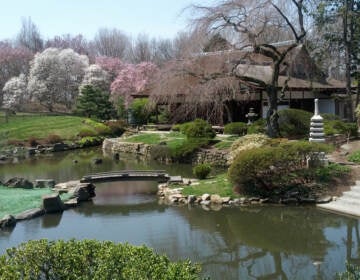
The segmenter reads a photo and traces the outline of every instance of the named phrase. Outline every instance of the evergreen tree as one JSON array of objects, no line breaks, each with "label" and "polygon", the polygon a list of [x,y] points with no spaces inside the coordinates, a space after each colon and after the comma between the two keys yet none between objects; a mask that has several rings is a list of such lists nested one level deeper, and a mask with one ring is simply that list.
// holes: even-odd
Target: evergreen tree
[{"label": "evergreen tree", "polygon": [[77,107],[76,111],[81,115],[91,118],[106,120],[113,118],[117,115],[114,107],[109,98],[109,93],[102,91],[99,89],[90,85],[85,85],[80,88],[80,94],[77,101]]}]

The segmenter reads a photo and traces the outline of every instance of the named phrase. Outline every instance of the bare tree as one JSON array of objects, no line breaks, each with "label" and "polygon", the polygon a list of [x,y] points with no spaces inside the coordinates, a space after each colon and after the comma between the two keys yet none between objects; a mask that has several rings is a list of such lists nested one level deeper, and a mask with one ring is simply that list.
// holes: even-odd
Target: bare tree
[{"label": "bare tree", "polygon": [[127,35],[121,31],[117,29],[113,29],[101,28],[96,35],[92,43],[93,47],[95,50],[97,56],[101,56],[116,57],[121,59],[125,57],[126,53],[130,46],[130,41]]},{"label": "bare tree", "polygon": [[139,34],[136,39],[133,43],[130,49],[129,56],[130,61],[135,64],[143,62],[147,62],[152,61],[153,55],[151,44],[151,42],[149,38],[146,34]]},{"label": "bare tree", "polygon": [[32,21],[30,17],[26,18],[22,18],[22,22],[21,29],[17,36],[16,43],[18,46],[25,47],[29,49],[33,52],[35,53],[41,51],[43,48],[43,41],[41,37],[40,33],[37,27]]},{"label": "bare tree", "polygon": [[[229,95],[241,91],[248,93],[252,91],[265,91],[268,97],[269,109],[267,113],[267,123],[268,135],[272,137],[279,136],[277,104],[278,104],[279,80],[280,73],[285,71],[290,65],[286,61],[291,51],[301,44],[306,34],[304,23],[304,0],[261,0],[257,1],[249,0],[224,0],[213,6],[202,6],[196,5],[191,7],[197,14],[193,22],[198,34],[211,34],[220,32],[221,34],[232,35],[227,39],[235,48],[239,50],[237,59],[232,58],[228,61],[218,62],[224,67],[217,66],[218,72],[203,70],[192,71],[191,67],[184,67],[181,74],[176,75],[187,76],[189,80],[197,80],[197,93],[190,89],[192,95],[197,95],[198,101],[205,96],[204,92],[213,92],[213,99],[223,95],[221,88],[225,89],[225,96],[230,88]],[[291,41],[281,45],[264,39],[264,34],[268,31],[277,29],[291,31]],[[268,65],[262,65],[261,69],[267,69],[263,76],[258,74],[260,67],[252,67],[257,56],[266,57]],[[171,90],[175,95],[179,95],[178,88]]]},{"label": "bare tree", "polygon": [[88,43],[85,37],[81,34],[74,36],[70,34],[63,34],[65,35],[57,36],[53,37],[52,39],[48,39],[45,43],[45,48],[52,48],[65,49],[69,48],[73,49],[76,53],[88,55],[89,53],[89,48]]}]

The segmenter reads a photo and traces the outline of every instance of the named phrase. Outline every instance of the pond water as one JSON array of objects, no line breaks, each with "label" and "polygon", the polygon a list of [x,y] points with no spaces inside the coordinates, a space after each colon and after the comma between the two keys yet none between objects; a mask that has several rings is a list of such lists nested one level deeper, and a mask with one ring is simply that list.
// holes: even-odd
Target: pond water
[{"label": "pond water", "polygon": [[[5,249],[30,239],[46,238],[51,239],[91,238],[119,242],[127,242],[137,245],[145,244],[157,252],[166,254],[173,260],[188,258],[203,265],[203,276],[209,276],[213,279],[334,279],[336,272],[345,270],[345,261],[360,263],[360,247],[359,220],[324,212],[312,207],[289,207],[273,206],[230,208],[224,208],[219,211],[205,211],[201,207],[175,206],[171,207],[159,204],[156,195],[156,182],[114,182],[110,183],[97,184],[97,195],[93,201],[61,214],[51,215],[19,223],[12,232],[0,231],[0,252],[4,253]],[[0,166],[0,181],[18,174],[33,180],[40,177],[54,178],[58,181],[77,179],[88,173],[106,170],[127,169],[166,169],[172,175],[189,176],[192,167],[185,165],[164,166],[154,163],[144,163],[130,156],[122,156],[120,161],[114,161],[110,158],[104,158],[104,164],[95,166],[91,162],[92,157],[100,157],[100,150],[85,150],[72,153],[57,154],[50,157],[33,159],[14,164]],[[74,164],[72,159],[77,159],[78,163]]]}]

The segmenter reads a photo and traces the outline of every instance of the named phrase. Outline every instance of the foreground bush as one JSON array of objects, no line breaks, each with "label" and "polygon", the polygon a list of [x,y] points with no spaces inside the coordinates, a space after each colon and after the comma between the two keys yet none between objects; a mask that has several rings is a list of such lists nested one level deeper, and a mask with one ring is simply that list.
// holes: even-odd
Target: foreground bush
[{"label": "foreground bush", "polygon": [[348,156],[348,160],[352,162],[359,163],[360,163],[360,150],[354,152]]},{"label": "foreground bush", "polygon": [[199,164],[194,167],[193,170],[193,174],[197,177],[195,178],[201,179],[205,179],[210,173],[212,169],[210,165],[205,163],[201,164]]},{"label": "foreground bush", "polygon": [[132,246],[128,244],[118,244],[108,241],[102,242],[94,240],[88,240],[78,241],[74,240],[66,241],[49,241],[44,240],[32,241],[22,244],[17,248],[8,249],[6,254],[0,257],[0,279],[9,280],[18,279],[112,279],[199,279],[200,270],[198,266],[194,265],[189,261],[179,262],[171,262],[167,257],[156,254],[150,249],[144,246],[138,247]]},{"label": "foreground bush", "polygon": [[292,185],[305,183],[307,176],[314,180],[315,174],[305,174],[306,168],[306,161],[307,157],[315,153],[329,151],[329,147],[323,144],[300,141],[280,143],[275,146],[266,146],[243,151],[236,156],[229,169],[228,174],[230,181],[246,193],[270,194],[276,188],[288,187]]},{"label": "foreground bush", "polygon": [[304,138],[308,137],[310,128],[310,120],[313,114],[309,112],[303,110],[297,109],[285,109],[279,111],[279,121],[280,133],[282,137],[292,137]]},{"label": "foreground bush", "polygon": [[232,134],[242,136],[246,134],[247,133],[247,129],[248,127],[246,123],[242,122],[232,122],[234,123],[229,123],[225,125],[224,129],[224,133],[227,134]]}]

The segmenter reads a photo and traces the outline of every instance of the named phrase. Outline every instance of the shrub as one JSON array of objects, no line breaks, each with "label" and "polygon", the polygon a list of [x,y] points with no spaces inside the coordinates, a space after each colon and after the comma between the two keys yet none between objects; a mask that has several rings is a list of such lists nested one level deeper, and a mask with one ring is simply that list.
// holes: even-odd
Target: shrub
[{"label": "shrub", "polygon": [[197,119],[192,122],[185,123],[180,126],[180,132],[181,132],[187,136],[187,138],[203,138],[210,139],[214,138],[216,134],[209,123],[204,120],[201,119]]},{"label": "shrub", "polygon": [[195,151],[204,146],[208,145],[208,139],[202,138],[196,138],[192,139],[188,139],[173,149],[171,149],[171,155],[173,159],[178,160],[185,160],[189,158]]},{"label": "shrub", "polygon": [[30,138],[29,136],[28,142],[31,147],[34,147],[38,145],[39,143],[37,138],[33,136],[31,136]]},{"label": "shrub", "polygon": [[315,178],[317,181],[324,182],[328,182],[332,180],[332,178],[341,178],[348,174],[351,170],[350,167],[334,163],[327,166],[316,168],[315,173]]},{"label": "shrub", "polygon": [[170,148],[166,145],[153,145],[151,146],[150,155],[152,159],[162,161],[166,161],[172,158],[172,153]]},{"label": "shrub", "polygon": [[181,124],[174,124],[173,126],[172,124],[171,130],[174,131],[179,132],[181,128]]},{"label": "shrub", "polygon": [[92,137],[97,135],[97,133],[94,129],[88,128],[82,128],[77,135],[82,138],[83,137]]},{"label": "shrub", "polygon": [[359,163],[360,163],[360,150],[358,150],[354,152],[348,156],[348,160],[352,162]]},{"label": "shrub", "polygon": [[313,114],[309,112],[303,110],[297,109],[286,109],[279,111],[279,121],[278,119],[280,130],[280,134],[284,137],[299,137],[301,138],[308,137],[310,128],[310,120]]},{"label": "shrub", "polygon": [[139,99],[135,99],[131,104],[130,107],[132,114],[133,119],[132,122],[137,125],[147,124],[150,113],[148,109],[148,102],[149,104],[148,98],[137,98]]},{"label": "shrub", "polygon": [[230,167],[228,173],[229,178],[235,185],[240,187],[246,192],[263,194],[271,191],[275,188],[279,188],[291,185],[299,180],[297,172],[303,170],[306,166],[306,157],[314,153],[321,152],[329,150],[328,146],[324,144],[306,142],[306,141],[291,141],[282,143],[275,147],[271,146],[261,147],[243,151],[237,155]]},{"label": "shrub", "polygon": [[54,134],[49,134],[45,140],[45,142],[49,144],[53,144],[62,142],[62,138],[58,135]]},{"label": "shrub", "polygon": [[80,147],[85,148],[83,147],[88,147],[97,146],[101,144],[104,138],[100,136],[86,136],[88,137],[83,137],[78,141],[77,142],[78,145],[80,145]]},{"label": "shrub", "polygon": [[247,130],[247,134],[264,134],[266,131],[266,120],[262,118],[260,118],[248,126]]},{"label": "shrub", "polygon": [[357,136],[357,125],[354,123],[347,123],[340,120],[328,120],[324,122],[324,133],[327,135],[342,134],[346,135]]},{"label": "shrub", "polygon": [[205,179],[210,173],[212,169],[210,165],[206,163],[202,163],[204,164],[199,164],[194,167],[193,170],[193,174],[197,177],[195,178],[201,179]]},{"label": "shrub", "polygon": [[240,122],[234,122],[232,123],[226,124],[224,128],[224,133],[229,134],[233,134],[241,136],[245,135],[247,133],[247,129],[248,127],[246,123]]},{"label": "shrub", "polygon": [[122,120],[118,120],[114,121],[107,121],[105,124],[110,128],[111,132],[112,135],[116,136],[120,136],[125,132],[126,128],[126,123]]},{"label": "shrub", "polygon": [[111,135],[112,131],[111,132],[111,128],[104,124],[98,124],[95,128],[95,129],[97,133],[97,135],[101,135],[105,136],[107,135]]},{"label": "shrub", "polygon": [[144,246],[134,246],[127,244],[118,244],[108,241],[85,240],[79,241],[74,240],[66,241],[61,240],[55,241],[43,240],[32,240],[22,244],[15,248],[9,249],[6,254],[0,257],[0,279],[7,279],[103,279],[199,279],[200,268],[189,261],[176,262],[172,262],[165,256],[159,255],[155,253],[150,249]]}]

